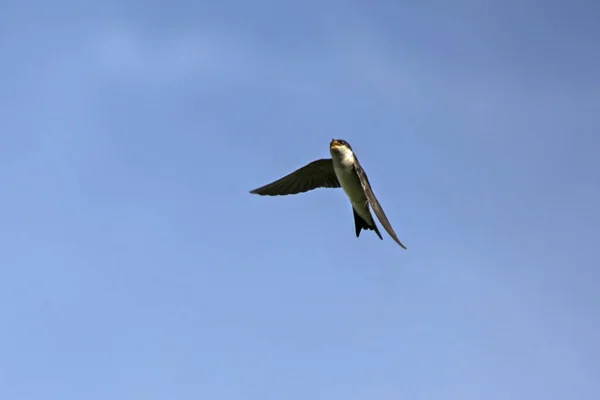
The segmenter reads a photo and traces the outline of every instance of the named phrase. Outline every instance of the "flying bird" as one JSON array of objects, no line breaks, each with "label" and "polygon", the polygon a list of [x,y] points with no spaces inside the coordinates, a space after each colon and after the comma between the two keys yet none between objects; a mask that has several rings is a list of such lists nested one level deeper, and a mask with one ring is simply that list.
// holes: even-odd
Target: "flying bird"
[{"label": "flying bird", "polygon": [[331,158],[325,158],[316,160],[275,181],[250,191],[250,193],[265,196],[292,195],[309,191],[318,188],[342,188],[352,204],[355,226],[356,237],[360,236],[361,230],[372,230],[383,240],[378,228],[370,211],[372,209],[382,225],[387,232],[397,244],[406,249],[397,236],[376,197],[372,189],[367,176],[351,147],[346,141],[339,139],[332,139],[330,143],[330,150]]}]

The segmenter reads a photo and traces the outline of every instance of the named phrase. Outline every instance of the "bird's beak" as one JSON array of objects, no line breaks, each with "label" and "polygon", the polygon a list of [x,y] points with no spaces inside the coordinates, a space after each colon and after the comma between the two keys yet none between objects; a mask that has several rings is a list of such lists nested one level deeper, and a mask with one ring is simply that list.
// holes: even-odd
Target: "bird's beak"
[{"label": "bird's beak", "polygon": [[336,139],[332,139],[330,143],[330,148],[332,148],[341,146],[341,144]]}]

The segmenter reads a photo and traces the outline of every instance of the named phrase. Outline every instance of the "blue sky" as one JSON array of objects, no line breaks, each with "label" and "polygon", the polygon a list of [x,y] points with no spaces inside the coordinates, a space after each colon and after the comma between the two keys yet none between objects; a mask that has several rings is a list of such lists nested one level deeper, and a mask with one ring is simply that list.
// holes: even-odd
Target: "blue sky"
[{"label": "blue sky", "polygon": [[[461,399],[600,399],[600,257],[597,253],[600,221],[600,9],[592,2],[541,1],[315,2],[170,1],[88,3],[61,1],[4,1],[0,7],[1,92],[0,99],[0,322],[0,398],[5,399]],[[385,235],[382,242],[370,231],[355,238],[351,207],[341,190],[325,189],[283,199],[252,196],[247,192],[328,153],[328,143],[334,137],[350,141],[407,252]]]}]

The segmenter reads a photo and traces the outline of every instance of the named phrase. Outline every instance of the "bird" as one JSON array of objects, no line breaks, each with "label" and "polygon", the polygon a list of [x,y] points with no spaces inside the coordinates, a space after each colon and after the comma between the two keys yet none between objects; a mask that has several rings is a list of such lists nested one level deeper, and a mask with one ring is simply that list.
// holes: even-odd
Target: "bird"
[{"label": "bird", "polygon": [[386,231],[397,244],[406,250],[406,247],[398,238],[374,193],[366,173],[349,143],[342,139],[332,139],[329,147],[331,158],[324,158],[313,161],[279,179],[250,191],[250,193],[262,196],[281,196],[299,194],[319,188],[342,188],[349,200],[352,206],[354,217],[356,238],[358,238],[362,230],[373,230],[382,241],[384,240],[370,210],[371,208]]}]

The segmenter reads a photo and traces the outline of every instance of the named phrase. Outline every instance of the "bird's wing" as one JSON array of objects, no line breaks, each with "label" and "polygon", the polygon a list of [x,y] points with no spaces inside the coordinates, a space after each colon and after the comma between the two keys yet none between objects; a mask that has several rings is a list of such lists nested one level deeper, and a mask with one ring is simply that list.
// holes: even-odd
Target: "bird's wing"
[{"label": "bird's wing", "polygon": [[341,187],[334,170],[332,159],[319,159],[308,164],[281,178],[273,182],[253,190],[249,192],[253,194],[272,196],[298,194],[321,187],[324,188],[337,188]]},{"label": "bird's wing", "polygon": [[399,244],[402,248],[406,249],[406,247],[401,243],[392,227],[383,210],[372,190],[367,176],[365,172],[360,165],[360,164],[356,158],[355,170],[359,178],[364,192],[369,203],[375,214],[384,228],[394,241]]}]

